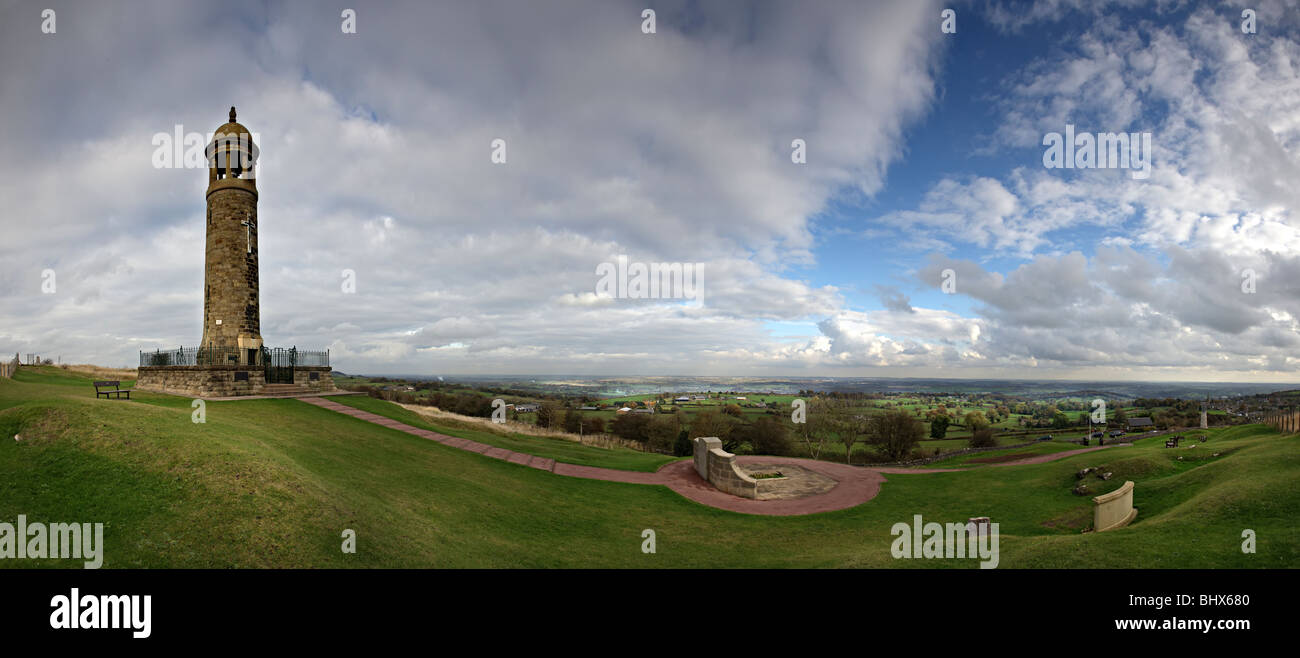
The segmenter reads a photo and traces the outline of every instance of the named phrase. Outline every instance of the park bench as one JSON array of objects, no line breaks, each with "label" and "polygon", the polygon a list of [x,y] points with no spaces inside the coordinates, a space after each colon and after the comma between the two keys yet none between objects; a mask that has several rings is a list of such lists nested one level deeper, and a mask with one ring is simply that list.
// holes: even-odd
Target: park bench
[{"label": "park bench", "polygon": [[128,400],[130,397],[131,389],[120,389],[120,381],[96,381],[92,383],[95,387],[97,399],[101,395],[107,398],[111,395],[119,399],[122,394],[126,394]]}]

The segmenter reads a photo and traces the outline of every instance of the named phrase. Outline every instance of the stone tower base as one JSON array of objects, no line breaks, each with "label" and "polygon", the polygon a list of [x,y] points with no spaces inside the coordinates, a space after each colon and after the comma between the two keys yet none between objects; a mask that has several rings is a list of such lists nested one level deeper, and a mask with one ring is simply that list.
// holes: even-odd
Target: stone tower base
[{"label": "stone tower base", "polygon": [[[272,385],[269,390],[265,380],[265,372],[262,366],[212,365],[208,366],[142,366],[138,368],[138,376],[135,389],[198,398],[228,397],[276,394],[281,392],[274,389],[291,385]],[[316,393],[334,392],[338,390],[332,382],[331,367],[309,367],[299,366],[294,368],[294,381],[292,385],[303,392]]]}]

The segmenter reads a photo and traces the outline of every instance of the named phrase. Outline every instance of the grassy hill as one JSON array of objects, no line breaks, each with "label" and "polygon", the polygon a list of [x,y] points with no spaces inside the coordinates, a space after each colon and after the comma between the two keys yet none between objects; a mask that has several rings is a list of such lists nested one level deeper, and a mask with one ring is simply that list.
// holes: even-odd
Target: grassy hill
[{"label": "grassy hill", "polygon": [[[1211,431],[1208,445],[1166,450],[1160,438],[1033,466],[982,466],[956,473],[890,475],[878,498],[853,509],[802,517],[759,517],[720,511],[688,501],[666,488],[568,478],[460,451],[290,399],[206,403],[206,423],[192,423],[190,399],[139,392],[132,401],[95,399],[89,378],[52,368],[22,368],[13,380],[0,379],[0,519],[105,523],[104,567],[935,567],[974,568],[973,560],[892,560],[890,527],[919,513],[928,521],[963,521],[970,516],[989,516],[1002,525],[1001,567],[1289,567],[1300,564],[1300,531],[1293,522],[1300,505],[1300,440],[1256,425]],[[1135,504],[1141,511],[1134,526],[1114,532],[1079,534],[1090,518],[1091,500],[1070,494],[1077,469],[1102,464],[1117,477],[1096,484],[1098,493],[1129,479],[1137,481]],[[631,456],[589,447],[551,445],[561,459],[644,471],[646,464]],[[80,561],[8,559],[0,567],[79,567]],[[510,438],[515,450],[547,450],[546,438]],[[1248,527],[1258,535],[1258,554],[1242,555],[1240,535]],[[358,553],[342,554],[340,532],[356,530]],[[657,554],[641,553],[641,531],[657,531]],[[368,400],[375,412],[400,417],[410,411]]]}]

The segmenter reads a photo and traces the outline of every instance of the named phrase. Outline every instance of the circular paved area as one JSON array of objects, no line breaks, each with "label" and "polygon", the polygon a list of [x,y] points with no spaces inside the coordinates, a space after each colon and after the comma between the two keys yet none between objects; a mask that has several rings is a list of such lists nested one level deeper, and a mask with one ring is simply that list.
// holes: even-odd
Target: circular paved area
[{"label": "circular paved area", "polygon": [[799,464],[771,462],[767,460],[759,462],[742,462],[739,467],[748,475],[757,479],[759,474],[771,474],[779,476],[760,480],[764,483],[762,500],[795,499],[828,492],[837,485],[837,481],[829,476],[810,470]]},{"label": "circular paved area", "polygon": [[885,480],[883,476],[869,469],[813,460],[793,458],[741,456],[737,458],[737,463],[794,464],[836,480],[837,484],[829,492],[795,499],[773,500],[755,500],[736,496],[720,491],[702,479],[696,471],[692,460],[683,460],[666,465],[657,472],[667,480],[662,483],[685,497],[705,505],[736,512],[778,516],[799,515],[838,510],[856,506],[874,497]]}]

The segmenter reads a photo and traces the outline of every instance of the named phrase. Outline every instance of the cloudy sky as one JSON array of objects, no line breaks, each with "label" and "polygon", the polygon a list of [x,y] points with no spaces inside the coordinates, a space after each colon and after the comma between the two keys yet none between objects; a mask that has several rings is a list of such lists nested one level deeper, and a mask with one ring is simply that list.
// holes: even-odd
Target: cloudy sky
[{"label": "cloudy sky", "polygon": [[[688,2],[275,2],[48,2],[0,8],[0,155],[0,352],[35,352],[67,361],[134,366],[138,350],[197,344],[201,335],[205,169],[154,167],[156,134],[213,132],[233,105],[258,139],[262,333],[268,345],[330,349],[336,369],[367,373],[1007,377],[1297,381],[1300,346],[1300,2],[1251,0],[1256,32],[1243,33],[1239,2]],[[1130,169],[1047,169],[1044,138],[1069,124],[1087,133],[1151,133],[1150,176],[1138,179]],[[701,300],[619,298],[598,294],[599,267],[623,255],[632,263],[702,263]],[[356,9],[356,34],[343,34],[342,7]],[[53,35],[42,31],[44,7],[55,11]],[[505,142],[506,163],[491,162],[496,139]],[[655,33],[643,33],[645,8],[655,10]],[[955,11],[955,34],[942,29],[948,7]],[[803,140],[806,162],[795,163],[793,140]],[[355,293],[344,292],[344,270],[355,272]]]}]

